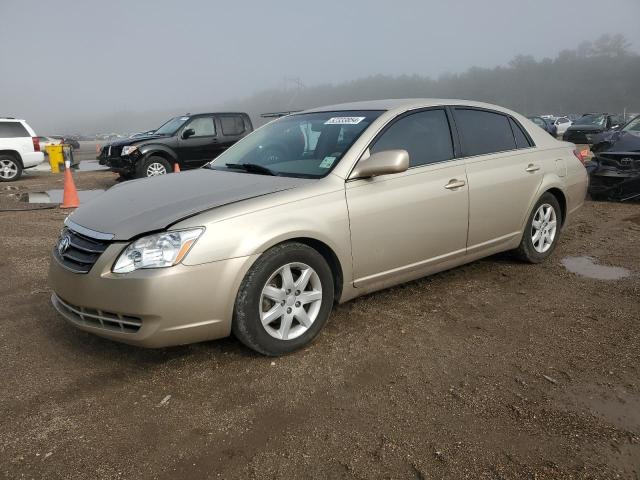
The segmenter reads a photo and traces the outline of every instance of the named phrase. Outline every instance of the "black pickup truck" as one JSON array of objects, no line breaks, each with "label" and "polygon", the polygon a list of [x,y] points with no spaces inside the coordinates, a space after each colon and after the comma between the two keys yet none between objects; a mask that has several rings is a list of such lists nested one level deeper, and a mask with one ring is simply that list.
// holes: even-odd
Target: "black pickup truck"
[{"label": "black pickup truck", "polygon": [[189,114],[172,118],[152,133],[141,137],[120,140],[104,145],[97,158],[100,164],[107,166],[124,178],[141,178],[165,174],[173,170],[176,163],[182,170],[200,167],[216,157],[226,149],[253,130],[250,118],[246,113],[233,112],[215,113]]}]

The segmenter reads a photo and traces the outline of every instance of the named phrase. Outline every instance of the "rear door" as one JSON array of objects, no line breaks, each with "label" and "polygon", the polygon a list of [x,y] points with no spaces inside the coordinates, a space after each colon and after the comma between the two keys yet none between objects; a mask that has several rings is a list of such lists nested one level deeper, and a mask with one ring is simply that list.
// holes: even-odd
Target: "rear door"
[{"label": "rear door", "polygon": [[466,107],[455,107],[453,111],[465,161],[469,187],[469,218],[468,253],[473,254],[479,251],[496,250],[520,236],[523,223],[533,199],[537,193],[543,177],[543,165],[538,159],[533,142],[521,125],[508,115],[490,110]]},{"label": "rear door", "polygon": [[[178,142],[178,153],[181,161],[187,166],[196,167],[202,165],[215,157],[219,152],[219,141],[218,134],[213,116],[198,116],[191,119],[185,124],[179,133]],[[195,132],[192,135],[184,139],[185,131],[191,129]]]},{"label": "rear door", "polygon": [[220,133],[221,131],[219,148],[217,154],[221,153],[247,134],[249,131],[249,127],[243,115],[237,114],[218,114],[217,119],[219,126]]},{"label": "rear door", "polygon": [[419,276],[438,264],[461,257],[465,254],[468,222],[468,194],[464,162],[456,157],[448,116],[444,107],[406,113],[394,120],[372,143],[369,150],[372,154],[383,150],[402,149],[409,151],[410,167],[406,172],[347,181],[346,192],[351,229],[354,282],[357,287],[379,286]]}]

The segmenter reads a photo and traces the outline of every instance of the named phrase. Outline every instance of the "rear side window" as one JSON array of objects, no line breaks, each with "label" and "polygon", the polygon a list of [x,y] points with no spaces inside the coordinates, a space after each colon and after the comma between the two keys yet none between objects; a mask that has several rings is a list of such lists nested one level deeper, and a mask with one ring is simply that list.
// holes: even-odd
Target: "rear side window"
[{"label": "rear side window", "polygon": [[405,116],[396,121],[388,128],[381,135],[370,149],[371,153],[395,149],[403,149],[408,151],[410,159],[410,166],[418,166],[452,159],[454,156],[452,139],[449,125],[445,111],[441,109],[423,111]]},{"label": "rear side window", "polygon": [[30,134],[28,132],[20,122],[0,122],[0,138],[11,138],[30,137]]},{"label": "rear side window", "polygon": [[510,117],[509,121],[515,138],[516,146],[518,149],[531,147],[532,145],[520,126],[512,119]]},{"label": "rear side window", "polygon": [[233,115],[220,116],[220,121],[223,135],[238,135],[242,134],[245,130],[245,124],[244,120],[242,116]]},{"label": "rear side window", "polygon": [[482,110],[464,109],[455,109],[455,114],[456,124],[461,137],[462,145],[465,156],[472,156],[512,150],[516,148],[515,140],[510,125],[508,117],[501,114]]}]

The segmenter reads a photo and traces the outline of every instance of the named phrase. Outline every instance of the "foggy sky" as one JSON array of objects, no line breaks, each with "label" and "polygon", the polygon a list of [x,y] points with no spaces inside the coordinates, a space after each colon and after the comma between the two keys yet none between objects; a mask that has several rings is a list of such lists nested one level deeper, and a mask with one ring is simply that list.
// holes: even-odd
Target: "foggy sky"
[{"label": "foggy sky", "polygon": [[535,0],[437,0],[283,0],[259,1],[169,0],[124,1],[86,0],[0,0],[0,114],[26,118],[39,133],[91,132],[91,119],[109,117],[117,112],[170,111],[182,112],[194,106],[210,107],[268,88],[285,86],[285,78],[299,78],[303,85],[340,82],[376,74],[415,74],[437,76],[446,72],[461,72],[472,66],[490,67],[505,64],[517,54],[530,54],[537,58],[552,57],[562,50],[607,33],[623,33],[634,51],[640,50],[640,0]]}]

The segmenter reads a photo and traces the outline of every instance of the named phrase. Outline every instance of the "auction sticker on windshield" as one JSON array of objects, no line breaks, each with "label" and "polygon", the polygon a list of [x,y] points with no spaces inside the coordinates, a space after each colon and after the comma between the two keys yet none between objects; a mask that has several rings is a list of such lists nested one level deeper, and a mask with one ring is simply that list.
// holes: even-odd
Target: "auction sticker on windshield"
[{"label": "auction sticker on windshield", "polygon": [[331,167],[333,164],[336,158],[337,157],[330,156],[326,156],[320,164],[319,167],[320,168],[326,169]]},{"label": "auction sticker on windshield", "polygon": [[359,123],[367,117],[333,117],[323,123],[329,125],[333,124],[344,125],[354,125]]}]

